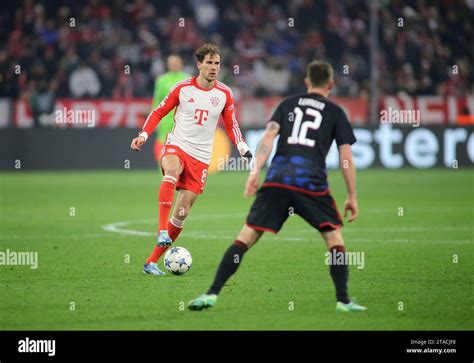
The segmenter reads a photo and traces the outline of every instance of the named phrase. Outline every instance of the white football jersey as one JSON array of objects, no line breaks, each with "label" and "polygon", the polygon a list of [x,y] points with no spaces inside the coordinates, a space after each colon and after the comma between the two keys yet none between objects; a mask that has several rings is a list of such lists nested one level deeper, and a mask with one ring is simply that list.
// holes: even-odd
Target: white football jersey
[{"label": "white football jersey", "polygon": [[191,156],[207,164],[210,164],[215,131],[220,117],[222,114],[226,131],[234,145],[244,142],[241,132],[235,117],[232,90],[221,82],[216,81],[214,87],[208,90],[201,88],[196,81],[196,76],[174,85],[165,99],[149,115],[142,129],[146,134],[146,138],[150,135],[163,117],[176,107],[174,117],[174,129],[167,135],[166,144],[175,145]]}]

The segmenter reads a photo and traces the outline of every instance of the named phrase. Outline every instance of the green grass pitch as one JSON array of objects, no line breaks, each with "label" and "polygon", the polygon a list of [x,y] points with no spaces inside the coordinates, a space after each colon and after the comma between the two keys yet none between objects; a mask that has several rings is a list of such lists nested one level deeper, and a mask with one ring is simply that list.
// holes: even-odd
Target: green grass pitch
[{"label": "green grass pitch", "polygon": [[[334,291],[324,256],[326,249],[320,235],[297,216],[290,217],[279,235],[266,234],[245,257],[241,267],[224,288],[215,309],[193,313],[183,308],[189,300],[206,291],[213,278],[222,255],[239,231],[253,199],[244,199],[242,195],[246,174],[238,172],[223,173],[210,176],[204,193],[195,204],[185,224],[185,229],[176,244],[189,249],[193,257],[193,268],[186,275],[157,277],[142,274],[143,262],[154,247],[157,209],[157,191],[161,178],[157,171],[51,172],[4,172],[0,174],[0,251],[38,251],[39,263],[37,270],[26,266],[0,266],[0,330],[120,329],[175,330],[219,329],[234,330],[366,330],[428,330],[437,329],[472,330],[474,326],[474,295],[472,290],[474,266],[474,170],[370,170],[358,172],[360,219],[344,227],[343,232],[348,250],[366,253],[364,269],[350,268],[349,293],[368,308],[368,312],[348,315],[335,314]],[[341,210],[345,197],[343,179],[338,171],[332,171],[330,177],[331,189]],[[107,226],[121,232],[103,230]]]}]

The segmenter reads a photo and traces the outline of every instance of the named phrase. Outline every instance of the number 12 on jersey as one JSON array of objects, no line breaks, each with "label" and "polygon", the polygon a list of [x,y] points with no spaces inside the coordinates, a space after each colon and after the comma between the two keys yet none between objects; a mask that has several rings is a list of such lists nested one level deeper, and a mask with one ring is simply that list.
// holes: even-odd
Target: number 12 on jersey
[{"label": "number 12 on jersey", "polygon": [[[308,129],[312,129],[317,130],[320,126],[322,121],[322,117],[321,112],[312,108],[306,108],[306,112],[304,113],[303,112],[300,107],[295,107],[294,111],[296,115],[293,126],[292,132],[290,137],[288,137],[287,144],[298,144],[310,147],[313,147],[315,144],[315,140],[307,138]],[[305,114],[312,117],[312,120],[307,120],[302,122],[304,114]]]}]

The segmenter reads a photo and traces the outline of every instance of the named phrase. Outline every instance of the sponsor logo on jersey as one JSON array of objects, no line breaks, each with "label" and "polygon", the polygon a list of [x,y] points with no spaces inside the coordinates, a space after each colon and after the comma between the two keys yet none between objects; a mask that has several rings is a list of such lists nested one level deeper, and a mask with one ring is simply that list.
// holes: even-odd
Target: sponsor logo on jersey
[{"label": "sponsor logo on jersey", "polygon": [[194,99],[192,98],[188,100],[188,103],[195,103]]},{"label": "sponsor logo on jersey", "polygon": [[194,119],[197,120],[196,124],[201,125],[203,125],[203,121],[207,121],[209,112],[208,110],[200,109],[196,109]]}]

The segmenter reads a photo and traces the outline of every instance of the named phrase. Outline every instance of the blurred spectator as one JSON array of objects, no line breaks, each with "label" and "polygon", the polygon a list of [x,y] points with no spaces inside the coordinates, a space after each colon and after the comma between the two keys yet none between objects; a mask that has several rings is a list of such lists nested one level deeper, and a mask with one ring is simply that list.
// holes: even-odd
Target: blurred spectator
[{"label": "blurred spectator", "polygon": [[259,87],[256,93],[261,95],[270,94],[282,94],[287,90],[290,77],[289,70],[283,66],[282,62],[278,61],[278,58],[270,58],[267,63],[260,60],[254,63],[254,71]]},{"label": "blurred spectator", "polygon": [[[26,0],[22,2],[5,2],[0,12],[0,96],[19,97],[26,92],[44,92],[44,82],[49,83],[46,89],[54,89],[56,97],[152,97],[154,79],[164,71],[163,58],[172,53],[180,54],[185,62],[185,71],[195,71],[193,53],[204,41],[217,41],[223,50],[222,74],[230,86],[238,88],[235,94],[256,95],[286,95],[300,91],[306,65],[313,58],[322,58],[334,64],[337,88],[333,89],[336,95],[356,97],[369,91],[371,65],[369,57],[369,12],[366,0],[335,1],[331,0],[239,0],[234,2],[213,0],[88,0],[81,2],[70,0]],[[379,2],[379,62],[376,66],[382,76],[379,83],[382,94],[406,93],[411,95],[436,94],[458,96],[474,92],[474,47],[470,46],[474,37],[474,2],[470,0],[387,0]],[[21,67],[21,74],[14,73],[16,65]],[[123,71],[128,65],[129,73]]]},{"label": "blurred spectator", "polygon": [[99,79],[96,73],[93,69],[82,63],[77,69],[72,72],[69,81],[69,88],[71,93],[73,97],[79,98],[84,97],[95,97],[100,93],[101,85]]},{"label": "blurred spectator", "polygon": [[42,126],[51,126],[55,104],[54,83],[48,83],[45,79],[38,82],[38,87],[32,91],[30,98],[30,102],[33,119],[35,127]]}]

